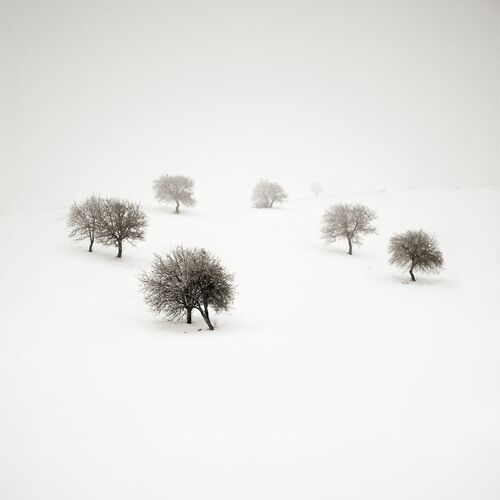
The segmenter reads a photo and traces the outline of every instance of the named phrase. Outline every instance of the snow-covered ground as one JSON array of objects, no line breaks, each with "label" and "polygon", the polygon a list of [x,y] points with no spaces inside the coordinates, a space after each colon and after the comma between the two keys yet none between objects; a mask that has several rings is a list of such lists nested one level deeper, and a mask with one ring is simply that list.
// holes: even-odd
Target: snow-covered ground
[{"label": "snow-covered ground", "polygon": [[[116,259],[114,250],[97,246],[93,255],[87,252],[85,242],[75,244],[67,238],[65,223],[66,207],[0,211],[0,497],[4,500],[173,499],[177,500],[334,499],[476,499],[500,499],[500,331],[497,320],[500,300],[500,187],[491,187],[413,190],[297,200],[271,210],[253,210],[245,200],[238,205],[204,203],[177,216],[169,209],[151,204],[146,207],[150,221],[145,242],[125,247],[123,260]],[[137,276],[150,265],[153,253],[166,251],[178,244],[203,246],[213,251],[236,276],[238,292],[233,312],[217,318],[216,330],[209,333],[198,315],[193,325],[167,323],[149,312],[142,301]],[[437,235],[447,266],[440,276],[417,276],[417,283],[387,263],[387,243],[392,233],[421,228]],[[319,226],[324,208],[336,201],[364,202],[378,212],[378,234],[365,237],[365,244],[350,258],[343,242],[328,246],[320,241]]]}]

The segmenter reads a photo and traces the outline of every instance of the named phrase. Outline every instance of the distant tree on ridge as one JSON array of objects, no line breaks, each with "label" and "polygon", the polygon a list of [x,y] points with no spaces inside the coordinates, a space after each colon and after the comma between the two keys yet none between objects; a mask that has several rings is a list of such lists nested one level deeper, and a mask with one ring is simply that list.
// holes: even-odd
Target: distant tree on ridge
[{"label": "distant tree on ridge", "polygon": [[180,214],[180,205],[189,206],[193,206],[197,203],[194,197],[194,180],[188,177],[177,175],[164,175],[154,181],[153,186],[155,192],[155,196],[158,201],[168,203],[172,202],[175,203],[175,213]]},{"label": "distant tree on ridge", "polygon": [[318,182],[313,182],[311,185],[311,190],[313,193],[315,197],[317,197],[322,193],[323,189],[320,183]]},{"label": "distant tree on ridge", "polygon": [[263,179],[259,181],[253,189],[252,200],[256,208],[272,208],[275,203],[280,203],[286,200],[288,196],[284,189],[280,184]]}]

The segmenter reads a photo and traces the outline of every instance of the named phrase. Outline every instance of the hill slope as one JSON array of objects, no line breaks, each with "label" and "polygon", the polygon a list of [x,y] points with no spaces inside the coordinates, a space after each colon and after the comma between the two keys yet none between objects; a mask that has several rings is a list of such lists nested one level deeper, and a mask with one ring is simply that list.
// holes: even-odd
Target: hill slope
[{"label": "hill slope", "polygon": [[[97,248],[93,255],[86,252],[85,243],[74,244],[65,236],[65,209],[20,210],[1,214],[0,361],[0,493],[2,498],[73,499],[305,499],[337,498],[388,499],[492,499],[500,497],[500,484],[494,479],[500,465],[500,426],[498,304],[500,284],[499,188],[487,187],[373,193],[345,198],[294,201],[274,210],[255,210],[244,204],[235,207],[201,206],[178,216],[159,206],[146,207],[150,221],[146,242],[124,248],[124,259],[117,260],[112,249]],[[216,332],[208,332],[199,316],[193,325],[166,323],[145,309],[136,276],[150,264],[153,252],[163,252],[180,243],[208,247],[237,275],[238,293],[233,313],[218,318]],[[417,283],[387,264],[387,242],[392,233],[421,227],[437,235],[446,260],[446,270],[437,277],[417,276]],[[377,232],[350,258],[343,243],[326,246],[319,240],[319,222],[324,209],[334,201],[360,201],[378,211]]]}]

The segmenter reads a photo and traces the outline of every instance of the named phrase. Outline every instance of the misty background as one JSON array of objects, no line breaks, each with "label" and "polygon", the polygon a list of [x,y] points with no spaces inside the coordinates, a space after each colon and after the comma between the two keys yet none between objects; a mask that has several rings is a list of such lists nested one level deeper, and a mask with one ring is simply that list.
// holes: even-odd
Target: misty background
[{"label": "misty background", "polygon": [[147,203],[153,202],[152,180],[165,173],[192,175],[200,202],[214,198],[239,199],[248,204],[253,185],[262,176],[282,183],[293,198],[308,195],[311,181],[320,181],[328,192],[368,189],[495,183],[500,182],[500,1],[492,0],[275,1],[136,1],[0,0],[0,99],[1,155],[0,208],[64,205],[92,193],[127,197]]}]

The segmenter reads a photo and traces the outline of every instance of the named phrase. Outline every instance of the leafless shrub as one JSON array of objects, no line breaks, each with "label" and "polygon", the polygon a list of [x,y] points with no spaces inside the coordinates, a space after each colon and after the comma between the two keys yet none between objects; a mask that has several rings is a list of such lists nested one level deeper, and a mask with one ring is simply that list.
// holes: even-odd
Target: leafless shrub
[{"label": "leafless shrub", "polygon": [[194,180],[184,176],[177,175],[173,176],[166,175],[154,180],[153,187],[155,191],[155,196],[158,201],[167,203],[172,202],[176,203],[175,213],[179,213],[180,204],[187,206],[194,206],[196,203],[193,192],[194,186]]},{"label": "leafless shrub", "polygon": [[171,252],[162,256],[155,255],[151,271],[143,274],[141,278],[142,288],[145,295],[145,300],[152,310],[163,315],[171,321],[185,317],[188,324],[192,322],[192,310],[198,310],[210,330],[214,329],[209,313],[209,307],[217,313],[228,310],[234,300],[234,277],[224,269],[219,260],[205,249],[197,248],[190,249],[178,246]]},{"label": "leafless shrub", "polygon": [[280,184],[266,180],[260,180],[254,188],[252,195],[252,200],[256,208],[272,208],[275,203],[283,202],[288,196],[284,189]]},{"label": "leafless shrub", "polygon": [[361,235],[375,233],[377,229],[371,224],[376,218],[376,213],[364,205],[338,204],[329,208],[323,216],[322,223],[322,238],[329,242],[333,242],[339,239],[347,239],[349,248],[348,252],[351,256],[353,244],[361,245]]},{"label": "leafless shrub", "polygon": [[444,262],[443,256],[434,237],[422,230],[410,230],[402,234],[396,234],[390,240],[389,250],[390,258],[390,263],[402,268],[408,268],[412,281],[416,281],[414,273],[417,270],[426,273],[437,273],[442,269]]},{"label": "leafless shrub", "polygon": [[99,213],[99,217],[96,234],[97,241],[105,246],[116,246],[118,250],[117,257],[121,259],[122,255],[123,242],[126,241],[133,244],[137,241],[143,240],[147,223],[147,219],[139,204],[126,200],[122,200],[114,198],[106,198],[101,200]]},{"label": "leafless shrub", "polygon": [[71,208],[68,216],[67,223],[68,229],[70,230],[69,235],[73,240],[82,240],[89,239],[89,246],[88,251],[92,252],[98,225],[101,199],[95,196],[91,196],[81,203],[74,203]]}]

